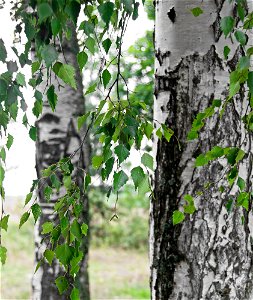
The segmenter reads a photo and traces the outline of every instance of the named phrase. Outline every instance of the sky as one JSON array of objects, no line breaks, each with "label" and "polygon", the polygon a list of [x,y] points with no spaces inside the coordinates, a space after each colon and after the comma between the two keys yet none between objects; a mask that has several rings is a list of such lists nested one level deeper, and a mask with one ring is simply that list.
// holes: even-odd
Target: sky
[{"label": "sky", "polygon": [[[10,132],[14,137],[14,142],[12,148],[7,152],[6,167],[7,170],[4,183],[7,197],[15,196],[25,196],[29,191],[33,179],[36,179],[35,164],[35,143],[29,138],[28,131],[22,124],[21,120],[18,118],[18,122],[11,124]],[[141,4],[139,10],[139,16],[137,20],[129,22],[124,41],[123,48],[125,50],[135,42],[136,40],[144,35],[145,31],[153,28],[153,24],[147,17]],[[15,24],[11,19],[9,12],[11,5],[9,0],[7,0],[3,9],[0,9],[0,36],[3,40],[7,49],[8,55],[8,59],[12,59],[16,56],[10,48],[13,42],[14,35],[13,34]],[[23,89],[23,93],[28,104],[31,108],[33,104],[32,95],[32,89]],[[24,68],[21,72],[28,76],[29,76],[29,68]],[[34,121],[32,114],[28,113],[29,121]],[[6,71],[0,63],[0,73]],[[16,45],[17,48],[22,47],[21,45]]]}]

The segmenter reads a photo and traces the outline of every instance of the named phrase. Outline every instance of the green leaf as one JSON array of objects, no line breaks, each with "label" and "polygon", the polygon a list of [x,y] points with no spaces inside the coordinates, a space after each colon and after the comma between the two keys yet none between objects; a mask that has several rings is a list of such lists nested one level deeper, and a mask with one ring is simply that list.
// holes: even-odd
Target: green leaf
[{"label": "green leaf", "polygon": [[74,287],[71,292],[70,299],[73,300],[80,300],[79,291],[78,289]]},{"label": "green leaf", "polygon": [[167,141],[168,142],[170,142],[170,140],[174,133],[174,131],[169,128],[166,127],[166,125],[162,124],[163,133],[164,137]]},{"label": "green leaf", "polygon": [[203,14],[203,10],[199,7],[194,7],[196,8],[191,9],[192,14],[196,17],[197,17],[202,14]]},{"label": "green leaf", "polygon": [[0,245],[0,260],[3,266],[5,264],[7,256],[7,250],[4,246]]},{"label": "green leaf", "polygon": [[8,151],[10,149],[13,143],[14,139],[12,135],[8,134],[7,142],[6,147],[7,145]]},{"label": "green leaf", "polygon": [[230,49],[228,46],[225,46],[223,51],[225,59],[228,59],[228,56],[231,50]]},{"label": "green leaf", "polygon": [[56,258],[66,267],[70,262],[74,255],[75,251],[76,250],[72,247],[66,244],[61,244],[63,245],[58,245],[55,250]]},{"label": "green leaf", "polygon": [[58,53],[53,45],[49,44],[50,45],[46,45],[42,48],[41,55],[42,59],[44,60],[47,68],[49,68],[52,64],[52,63],[56,61],[58,57]]},{"label": "green leaf", "polygon": [[143,169],[139,166],[134,168],[131,170],[131,176],[133,180],[135,186],[135,190],[139,187],[145,178],[145,175]]},{"label": "green leaf", "polygon": [[51,26],[52,32],[54,36],[58,36],[56,35],[60,32],[61,28],[61,24],[59,20],[57,19],[53,19],[51,22]]},{"label": "green leaf", "polygon": [[35,141],[36,141],[37,135],[37,131],[36,127],[32,126],[31,126],[29,131],[29,135],[32,140]]},{"label": "green leaf", "polygon": [[17,73],[16,77],[16,81],[18,85],[19,84],[21,86],[26,86],[25,76],[21,73],[19,73],[21,72]]},{"label": "green leaf", "polygon": [[114,158],[112,157],[106,161],[105,166],[106,177],[108,178],[110,174],[112,171],[114,163]]},{"label": "green leaf", "polygon": [[102,45],[106,53],[107,55],[111,46],[112,42],[108,37],[107,39],[105,39],[102,43]]},{"label": "green leaf", "polygon": [[94,156],[92,159],[92,165],[94,169],[97,169],[102,165],[103,161],[103,156]]},{"label": "green leaf", "polygon": [[240,177],[238,177],[237,184],[237,185],[240,189],[242,192],[245,188],[246,184],[244,179]]},{"label": "green leaf", "polygon": [[248,78],[247,83],[249,90],[252,96],[253,94],[253,71],[252,71],[248,73]]},{"label": "green leaf", "polygon": [[184,221],[185,218],[184,213],[183,213],[180,211],[177,210],[173,212],[173,218],[172,216],[173,224],[174,225],[176,225]]},{"label": "green leaf", "polygon": [[153,171],[153,157],[147,153],[144,153],[141,158],[141,163],[145,166],[149,168],[149,169]]},{"label": "green leaf", "polygon": [[4,147],[3,147],[0,152],[0,157],[5,163],[6,157],[6,152]]},{"label": "green leaf", "polygon": [[5,215],[7,216],[3,216],[0,222],[0,227],[6,231],[7,231],[8,227],[8,225],[9,215]]},{"label": "green leaf", "polygon": [[52,15],[53,13],[53,11],[51,7],[48,3],[43,3],[39,4],[37,9],[39,17],[40,22],[44,21],[46,19]]},{"label": "green leaf", "polygon": [[57,95],[54,91],[55,89],[54,85],[51,85],[48,90],[47,93],[47,98],[52,110],[53,111],[54,111],[58,100]]},{"label": "green leaf", "polygon": [[58,277],[55,281],[55,283],[57,287],[60,294],[61,295],[67,290],[69,285],[67,279],[63,276]]},{"label": "green leaf", "polygon": [[85,93],[85,95],[91,94],[91,93],[95,92],[97,87],[97,83],[95,81],[95,83],[89,86]]},{"label": "green leaf", "polygon": [[98,10],[100,14],[103,21],[108,25],[112,16],[114,9],[114,4],[111,2],[106,2],[104,3],[103,3],[98,6]]},{"label": "green leaf", "polygon": [[72,181],[71,176],[67,175],[66,174],[63,178],[63,183],[66,189],[69,190],[70,189],[72,185]]},{"label": "green leaf", "polygon": [[117,173],[115,171],[113,178],[114,178],[113,183],[113,187],[116,192],[124,185],[125,185],[128,179],[128,177],[124,171],[122,170]]},{"label": "green leaf", "polygon": [[245,154],[245,152],[241,149],[239,149],[239,150],[236,157],[236,163],[237,163],[244,158]]},{"label": "green leaf", "polygon": [[25,223],[26,223],[29,218],[30,214],[29,212],[25,212],[21,217],[19,225],[19,228],[21,228],[21,226]]},{"label": "green leaf", "polygon": [[77,220],[75,219],[71,225],[70,230],[71,233],[79,240],[83,239],[82,238],[82,232],[81,227]]},{"label": "green leaf", "polygon": [[106,88],[106,87],[110,81],[111,79],[111,75],[109,71],[107,70],[109,69],[107,69],[103,71],[102,76],[102,77],[104,88]]},{"label": "green leaf", "polygon": [[194,204],[194,200],[192,196],[187,194],[187,195],[184,196],[184,200],[188,202],[188,205],[184,205],[184,212],[189,214],[193,214],[194,213],[196,209]]},{"label": "green leaf", "polygon": [[88,174],[86,174],[84,182],[84,190],[87,190],[88,186],[91,182],[91,176]]},{"label": "green leaf", "polygon": [[77,119],[78,130],[80,130],[83,126],[90,114],[90,111],[88,112],[84,115],[83,116],[79,116]]},{"label": "green leaf", "polygon": [[2,187],[2,184],[5,177],[5,171],[1,165],[0,166],[0,187]]},{"label": "green leaf", "polygon": [[5,61],[7,57],[7,53],[4,43],[2,39],[0,39],[0,61],[5,62]]},{"label": "green leaf", "polygon": [[225,36],[226,38],[231,31],[232,33],[233,27],[234,29],[235,22],[234,18],[230,16],[229,16],[222,18],[221,23],[221,29]]},{"label": "green leaf", "polygon": [[85,45],[90,52],[94,55],[95,53],[95,40],[93,38],[89,37],[88,37],[85,42]]},{"label": "green leaf", "polygon": [[54,252],[54,251],[47,249],[44,251],[44,256],[48,262],[51,267],[52,263],[52,262],[54,258],[55,253]]},{"label": "green leaf", "polygon": [[52,222],[45,222],[42,226],[42,232],[40,233],[45,234],[47,234],[51,232],[52,232],[52,231],[54,228],[54,226]]},{"label": "green leaf", "polygon": [[35,274],[37,272],[40,267],[42,263],[43,259],[41,260],[37,263],[34,273]]},{"label": "green leaf", "polygon": [[83,223],[81,227],[81,231],[83,235],[87,236],[88,230],[88,225],[84,223]]},{"label": "green leaf", "polygon": [[117,156],[118,156],[119,162],[120,164],[128,157],[130,153],[128,149],[122,144],[120,144],[116,147],[115,147],[114,151]]},{"label": "green leaf", "polygon": [[206,159],[205,154],[200,154],[196,159],[195,166],[198,167],[203,166],[207,164],[208,164],[208,159]]},{"label": "green leaf", "polygon": [[33,205],[32,205],[31,209],[34,217],[35,222],[35,224],[40,216],[41,216],[42,212],[41,208],[37,203]]},{"label": "green leaf", "polygon": [[238,29],[235,33],[235,36],[237,40],[242,46],[246,45],[247,41],[247,35],[243,32],[239,30]]},{"label": "green leaf", "polygon": [[65,64],[59,63],[61,62],[56,62],[53,67],[53,70],[56,75],[60,78],[67,84],[71,86],[72,88],[77,89],[75,78],[75,70],[73,66]]},{"label": "green leaf", "polygon": [[84,67],[88,60],[88,56],[83,50],[81,53],[80,51],[77,55],[77,59],[80,70],[82,71],[83,67]]}]

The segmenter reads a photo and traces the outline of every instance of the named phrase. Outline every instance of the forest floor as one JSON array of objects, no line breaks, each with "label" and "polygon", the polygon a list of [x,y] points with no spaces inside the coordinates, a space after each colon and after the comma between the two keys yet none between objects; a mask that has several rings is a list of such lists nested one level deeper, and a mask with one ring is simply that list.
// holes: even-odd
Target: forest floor
[{"label": "forest floor", "polygon": [[[150,299],[149,290],[149,278],[148,255],[146,251],[132,250],[128,250],[117,248],[102,247],[96,248],[92,246],[90,250],[89,270],[90,278],[91,300],[99,299],[103,300],[108,299]],[[34,248],[33,243],[33,228],[32,217],[19,231],[18,226],[18,217],[10,220],[9,221],[8,235],[3,231],[3,243],[8,250],[8,254],[6,263],[0,271],[0,299],[4,300],[11,299],[15,300],[20,299],[26,300],[31,299],[31,279],[34,271],[33,252]],[[11,207],[11,216],[16,211],[15,207]]]}]

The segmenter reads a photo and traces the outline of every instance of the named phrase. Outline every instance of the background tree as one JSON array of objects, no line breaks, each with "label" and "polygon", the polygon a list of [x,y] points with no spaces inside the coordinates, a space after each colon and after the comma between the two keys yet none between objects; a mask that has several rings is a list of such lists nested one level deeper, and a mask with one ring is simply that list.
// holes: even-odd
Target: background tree
[{"label": "background tree", "polygon": [[[247,90],[244,83],[248,75],[248,63],[242,64],[247,58],[240,60],[246,40],[238,39],[238,33],[232,34],[236,22],[242,25],[242,30],[239,34],[245,38],[253,36],[245,26],[246,1],[235,1],[234,11],[230,1],[211,1],[199,2],[200,8],[195,7],[197,1],[156,1],[155,49],[156,53],[155,98],[154,118],[162,123],[164,122],[176,133],[172,143],[167,143],[164,139],[158,140],[156,153],[157,165],[155,173],[155,189],[151,209],[151,279],[152,299],[253,299],[252,273],[252,239],[253,225],[250,207],[251,180],[245,180],[252,176],[252,148],[251,144],[252,134],[248,131],[240,116],[247,115],[250,109]],[[185,221],[180,225],[173,226],[183,220],[184,216],[182,210],[184,204]],[[240,148],[244,149],[247,160],[241,163],[244,153]],[[193,216],[187,214],[195,211],[192,195],[197,209]],[[235,184],[239,172],[240,176],[238,180],[239,191]],[[198,140],[194,140],[203,126]],[[225,40],[222,31],[227,36],[232,36]],[[236,76],[237,87],[233,80]],[[238,207],[242,204],[246,210]],[[193,166],[201,166],[197,170]],[[234,205],[232,213],[230,205]],[[220,114],[214,112],[220,109]]]},{"label": "background tree", "polygon": [[[82,212],[79,218],[81,223],[89,224],[89,205],[87,196],[83,192],[84,189],[83,184],[84,181],[83,170],[88,169],[89,163],[89,149],[88,140],[82,145],[82,137],[85,133],[85,130],[78,131],[77,126],[77,117],[85,113],[85,102],[83,94],[83,88],[82,79],[76,57],[79,50],[76,32],[74,25],[69,23],[71,30],[68,39],[65,37],[62,43],[57,42],[57,49],[60,55],[58,59],[64,63],[70,63],[75,69],[75,75],[77,86],[77,90],[61,81],[57,80],[55,76],[51,76],[49,81],[41,83],[40,88],[35,93],[35,102],[33,110],[34,114],[40,117],[37,121],[36,164],[38,179],[43,178],[43,170],[63,159],[70,156],[80,147],[80,151],[71,161],[76,170],[73,178],[80,189],[81,193]],[[47,222],[56,222],[54,211],[56,202],[64,196],[64,191],[67,185],[61,186],[59,179],[63,179],[61,173],[52,175],[46,186],[42,184],[39,190],[39,203],[42,209],[42,213],[35,227],[35,264],[39,263],[45,254],[46,245],[49,242],[44,240],[43,228],[42,225]],[[39,270],[34,274],[33,281],[33,299],[56,299],[60,296],[54,281],[60,276],[63,276],[66,272],[57,260],[53,260],[51,264],[43,263]],[[84,237],[82,247],[83,257],[80,263],[80,269],[79,274],[75,282],[79,289],[81,299],[89,300],[88,255],[88,250],[89,244],[88,237]],[[55,59],[59,55],[47,45],[42,49],[41,54],[48,56],[46,59]],[[69,299],[69,294],[67,293],[61,296],[61,299]],[[62,222],[60,223],[61,231],[67,225]],[[58,191],[54,194],[51,187],[55,187]],[[37,77],[41,76],[40,71],[36,73]],[[45,93],[45,98],[43,102],[43,93]],[[65,215],[69,218],[68,214]]]}]

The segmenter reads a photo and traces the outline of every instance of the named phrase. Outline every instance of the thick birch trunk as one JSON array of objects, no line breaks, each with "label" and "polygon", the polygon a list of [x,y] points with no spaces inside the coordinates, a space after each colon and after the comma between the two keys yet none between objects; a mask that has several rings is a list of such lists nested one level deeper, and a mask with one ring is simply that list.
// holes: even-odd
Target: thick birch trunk
[{"label": "thick birch trunk", "polygon": [[[240,55],[240,50],[223,39],[219,30],[219,18],[233,13],[228,1],[162,0],[156,2],[156,33],[155,37],[156,63],[155,119],[166,124],[175,131],[175,134],[181,142],[181,152],[175,139],[168,143],[164,140],[158,141],[156,150],[157,168],[155,174],[155,197],[152,201],[150,229],[151,259],[151,281],[152,299],[219,300],[223,299],[236,300],[253,300],[253,283],[252,238],[253,226],[252,213],[244,213],[245,223],[241,223],[242,209],[237,208],[229,215],[225,206],[229,196],[234,193],[228,187],[224,178],[207,190],[195,202],[197,210],[193,216],[188,216],[182,225],[172,226],[172,212],[183,205],[182,196],[188,193],[193,194],[202,188],[206,182],[217,182],[224,174],[227,164],[221,160],[212,163],[207,167],[194,169],[194,159],[201,153],[205,153],[215,145],[226,146],[239,146],[244,139],[243,147],[248,154],[247,161],[241,167],[241,177],[246,178],[252,174],[251,136],[245,137],[245,130],[240,118],[246,106],[246,98],[243,89],[235,99],[235,104],[229,104],[222,119],[216,116],[208,121],[198,140],[193,142],[186,142],[187,133],[190,129],[194,116],[210,105],[213,99],[226,99],[230,71],[234,69],[235,63]],[[226,44],[232,48],[230,61],[226,64],[223,59],[223,49]],[[204,14],[196,18],[191,14],[190,9],[197,6],[202,6]],[[224,193],[218,192],[221,185],[227,186]],[[248,190],[252,183],[248,182]]]},{"label": "thick birch trunk", "polygon": [[[76,120],[77,116],[84,114],[84,101],[82,80],[76,60],[76,54],[78,50],[78,45],[75,30],[72,30],[72,37],[70,41],[63,41],[64,59],[60,53],[62,62],[70,64],[75,67],[76,71],[77,91],[61,82],[65,87],[56,91],[58,98],[58,102],[55,113],[53,113],[46,99],[43,108],[43,113],[37,122],[37,130],[38,134],[36,146],[36,168],[39,179],[41,176],[41,171],[49,166],[70,155],[78,148],[81,142],[83,132],[78,132],[76,126]],[[54,282],[57,277],[65,273],[60,265],[55,260],[51,267],[45,262],[33,277],[33,299],[51,300],[62,299],[69,299],[69,295],[60,296]],[[55,201],[63,195],[61,189],[59,194],[53,196],[53,199],[48,203],[42,192],[39,192],[39,201],[43,211],[42,216],[38,221],[35,230],[35,264],[43,257],[43,253],[45,249],[45,245],[41,244],[41,227],[44,222],[54,220],[53,211]],[[88,300],[89,296],[88,263],[88,237],[84,242],[83,252],[84,258],[80,267],[80,275],[78,279],[81,299]],[[73,165],[86,169],[89,160],[89,154],[88,147],[84,147],[80,156],[78,152],[72,160]],[[83,194],[84,211],[82,217],[82,222],[89,224],[88,203],[88,198]],[[76,171],[77,181],[82,192],[83,189],[83,175]],[[58,83],[52,74],[52,84],[58,87]],[[44,92],[45,86],[41,85],[41,92]]]}]

